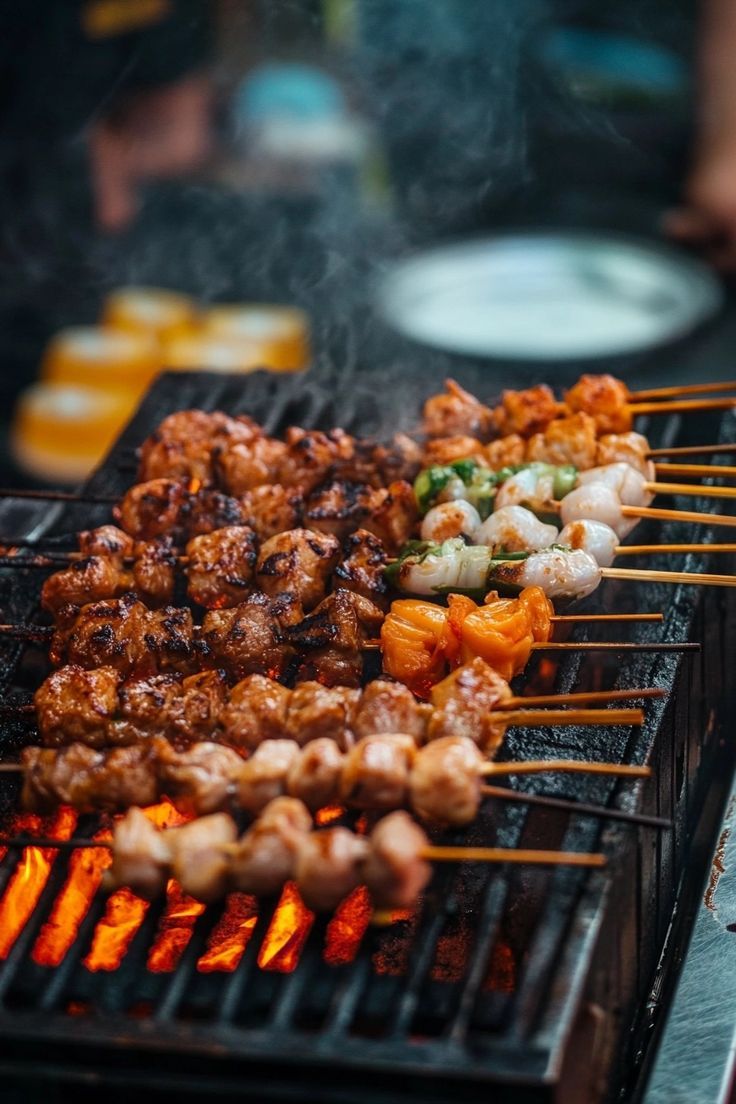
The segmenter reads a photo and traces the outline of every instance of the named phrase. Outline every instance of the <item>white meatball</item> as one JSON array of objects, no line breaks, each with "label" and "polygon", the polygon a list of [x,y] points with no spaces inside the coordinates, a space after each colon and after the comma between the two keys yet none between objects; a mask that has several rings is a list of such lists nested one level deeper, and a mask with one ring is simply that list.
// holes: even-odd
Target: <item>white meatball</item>
[{"label": "white meatball", "polygon": [[429,510],[422,522],[420,533],[422,539],[435,543],[440,543],[447,539],[462,536],[472,539],[481,524],[481,520],[477,510],[472,504],[462,499],[458,499],[454,501],[441,503]]},{"label": "white meatball", "polygon": [[581,485],[563,498],[560,505],[560,516],[564,527],[577,520],[595,520],[607,525],[621,537],[626,529],[627,521],[621,513],[621,503],[616,493],[606,485],[594,482]]},{"label": "white meatball", "polygon": [[592,483],[600,483],[604,484],[616,492],[622,504],[635,506],[648,505],[654,497],[645,490],[646,479],[642,473],[626,462],[617,462],[610,464],[590,469],[579,473],[577,483],[581,485]]},{"label": "white meatball", "polygon": [[588,520],[579,520],[568,523],[559,534],[558,543],[573,549],[581,549],[591,555],[601,567],[611,566],[615,557],[619,539],[615,531],[608,525],[598,521]]},{"label": "white meatball", "polygon": [[515,563],[501,564],[494,572],[494,577],[501,581],[512,582],[519,587],[540,586],[549,598],[582,598],[593,592],[601,581],[600,569],[593,557],[581,549],[566,551],[549,549],[532,553],[526,560]]},{"label": "white meatball", "polygon": [[508,505],[496,510],[476,531],[473,539],[476,544],[492,547],[502,547],[507,551],[539,550],[548,547],[557,541],[558,531],[554,525],[548,525],[540,521],[530,510],[518,505]]},{"label": "white meatball", "polygon": [[547,504],[554,499],[553,487],[554,483],[554,473],[540,474],[532,468],[526,468],[512,476],[502,484],[497,493],[495,501],[495,510],[512,505],[528,504],[533,508],[544,509]]}]

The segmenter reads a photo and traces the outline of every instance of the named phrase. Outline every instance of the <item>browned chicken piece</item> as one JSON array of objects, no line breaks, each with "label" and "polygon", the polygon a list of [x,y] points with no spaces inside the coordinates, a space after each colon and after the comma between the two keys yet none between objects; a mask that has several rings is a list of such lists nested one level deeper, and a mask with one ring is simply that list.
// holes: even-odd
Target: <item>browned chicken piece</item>
[{"label": "browned chicken piece", "polygon": [[552,420],[568,412],[563,404],[557,401],[551,389],[545,383],[522,390],[503,390],[501,402],[494,410],[494,418],[497,436],[516,434],[526,438],[543,431]]},{"label": "browned chicken piece", "polygon": [[300,623],[286,631],[286,637],[296,648],[309,650],[298,671],[298,681],[313,680],[328,686],[360,686],[363,673],[363,650],[366,640],[376,638],[383,620],[383,614],[374,603],[353,592],[338,589],[324,599],[313,613],[304,618]]},{"label": "browned chicken piece", "polygon": [[417,504],[412,485],[407,482],[397,481],[384,488],[375,490],[370,499],[370,514],[365,518],[362,527],[377,536],[384,544],[388,552],[392,554],[398,551],[413,535],[419,519]]},{"label": "browned chicken piece", "polygon": [[282,738],[285,734],[286,717],[291,691],[274,680],[259,674],[253,674],[234,685],[220,716],[221,740],[229,746],[253,750],[266,740]]},{"label": "browned chicken piece", "polygon": [[427,836],[405,811],[398,810],[381,819],[374,827],[369,837],[369,851],[360,871],[362,879],[369,889],[374,906],[381,909],[403,909],[415,906],[419,896],[432,877],[432,866],[422,857],[430,843]]},{"label": "browned chicken piece", "polygon": [[171,872],[184,892],[205,903],[213,902],[223,897],[228,889],[232,848],[237,840],[237,830],[234,820],[225,813],[216,813],[195,820],[182,826],[166,831],[166,843],[172,857]]},{"label": "browned chicken piece", "polygon": [[653,463],[648,457],[650,447],[646,437],[633,431],[619,434],[605,434],[598,439],[595,457],[593,466],[598,466],[621,462],[627,463],[643,474],[648,480],[654,480],[656,475]]},{"label": "browned chicken piece", "polygon": [[291,796],[300,799],[310,811],[315,812],[322,808],[339,800],[339,786],[344,760],[343,754],[334,740],[327,736],[322,736],[305,745],[289,769],[286,785],[287,791]]},{"label": "browned chicken piece", "polygon": [[255,576],[257,585],[271,598],[284,593],[293,594],[307,611],[313,609],[325,596],[331,574],[338,561],[340,550],[338,541],[333,537],[306,529],[295,529],[272,537],[264,543],[258,556]]},{"label": "browned chicken piece", "polygon": [[381,484],[388,484],[395,481],[405,481],[412,482],[422,467],[422,451],[419,445],[408,435],[401,433],[396,433],[388,443],[376,445],[372,450],[371,459],[377,470]]},{"label": "browned chicken piece", "polygon": [[65,568],[48,576],[42,585],[40,600],[42,608],[54,614],[69,605],[79,607],[105,599],[118,597],[133,589],[134,581],[132,573],[124,568],[121,557],[91,556],[84,559],[73,561]]},{"label": "browned chicken piece", "polygon": [[43,744],[48,747],[60,747],[79,741],[91,747],[99,747],[109,743],[107,729],[118,708],[118,692],[121,680],[119,673],[111,667],[102,667],[89,671],[75,665],[62,667],[47,677],[34,695],[38,726]]},{"label": "browned chicken piece", "polygon": [[355,447],[354,439],[340,429],[334,429],[327,432],[291,427],[285,433],[286,453],[280,467],[278,479],[272,480],[288,487],[298,487],[306,494],[330,477],[336,465],[342,465],[353,459]]},{"label": "browned chicken piece", "polygon": [[582,411],[594,417],[599,434],[626,433],[632,429],[633,419],[630,409],[629,391],[624,383],[609,374],[592,375],[584,374],[572,388],[565,392],[565,401],[573,412]]},{"label": "browned chicken piece", "polygon": [[510,434],[489,443],[484,449],[484,461],[488,467],[494,470],[523,463],[525,458],[526,446],[525,440],[519,434]]},{"label": "browned chicken piece", "polygon": [[417,748],[414,739],[405,734],[396,733],[365,736],[346,754],[340,783],[339,800],[365,810],[380,811],[398,809],[406,803],[411,769]]},{"label": "browned chicken piece", "polygon": [[214,447],[238,441],[249,441],[263,433],[260,427],[247,416],[231,417],[221,412],[208,413],[198,410],[179,411],[167,417],[141,446],[140,453],[139,479],[143,480],[164,477],[211,482],[213,477],[211,453]]},{"label": "browned chicken piece", "polygon": [[231,607],[243,601],[253,584],[254,569],[257,557],[257,541],[255,533],[247,526],[230,526],[196,537],[187,544],[185,552],[188,558],[187,575],[187,593],[190,600],[211,609]]},{"label": "browned chicken piece", "polygon": [[242,765],[236,779],[235,790],[238,806],[254,817],[258,816],[270,801],[278,797],[286,795],[286,782],[289,771],[299,755],[299,745],[294,741],[287,739],[265,740]]},{"label": "browned chicken piece", "polygon": [[557,465],[571,464],[581,470],[595,466],[596,462],[597,434],[595,420],[582,411],[550,422],[544,431],[534,435],[527,441],[526,459],[530,461],[539,461]]},{"label": "browned chicken piece", "polygon": [[183,521],[190,507],[191,495],[185,484],[168,478],[159,478],[133,485],[113,509],[113,514],[125,532],[139,540],[150,540],[163,536],[171,536],[175,538],[181,533]]},{"label": "browned chicken piece", "polygon": [[[143,645],[146,652],[153,662],[148,666],[148,670],[186,674],[196,671],[199,666],[194,641],[194,629],[192,613],[189,609],[169,606],[160,609],[146,611]],[[141,662],[140,666],[144,667],[145,663]]]},{"label": "browned chicken piece", "polygon": [[434,710],[428,722],[427,737],[430,741],[447,735],[458,736],[467,736],[487,752],[491,751],[501,743],[506,728],[505,724],[491,721],[488,716],[500,703],[512,696],[508,683],[480,658],[476,658],[458,668],[431,689],[430,698]]},{"label": "browned chicken piece", "polygon": [[241,892],[261,897],[270,897],[280,893],[285,883],[293,877],[296,851],[303,838],[308,835],[312,826],[312,818],[303,802],[289,797],[278,797],[263,810],[258,820],[238,842],[231,855],[230,876],[231,887]]},{"label": "browned chicken piece", "polygon": [[432,708],[427,705],[418,703],[409,689],[404,684],[378,679],[368,683],[362,693],[359,707],[354,722],[354,732],[358,739],[370,735],[389,733],[405,733],[414,738],[417,743],[421,743],[425,738],[428,718]]},{"label": "browned chicken piece", "polygon": [[149,605],[166,605],[172,602],[176,583],[177,556],[170,538],[162,538],[156,541],[142,542],[136,549],[136,555],[132,566],[133,588],[140,597]]},{"label": "browned chicken piece", "polygon": [[303,496],[297,488],[288,488],[272,483],[257,487],[242,496],[242,504],[247,523],[256,533],[258,540],[262,542],[279,533],[302,526],[303,522]]},{"label": "browned chicken piece", "polygon": [[124,674],[155,672],[158,668],[157,658],[146,644],[145,636],[149,623],[150,611],[132,595],[127,594],[121,598],[100,601],[75,609],[61,611],[49,650],[51,661],[57,666],[63,663],[76,664],[88,669],[110,665]]},{"label": "browned chicken piece", "polygon": [[191,496],[188,509],[182,519],[181,540],[183,541],[227,527],[247,525],[248,521],[245,509],[239,499],[209,487],[203,487]]},{"label": "browned chicken piece", "polygon": [[21,802],[27,810],[41,813],[53,811],[61,804],[70,805],[81,812],[116,811],[135,805],[152,805],[158,798],[157,779],[147,746],[143,745],[99,751],[80,743],[61,749],[30,747],[24,749],[20,757],[25,771]]},{"label": "browned chicken piece", "polygon": [[263,593],[255,592],[243,603],[232,609],[209,611],[202,620],[201,649],[209,666],[226,669],[234,679],[240,680],[251,674],[265,674],[272,678],[279,678],[296,654],[296,649],[288,638],[289,626],[298,620],[301,610],[299,603],[291,595],[282,595],[274,601]]},{"label": "browned chicken piece", "polygon": [[104,888],[108,891],[124,886],[147,901],[164,895],[171,870],[172,857],[168,841],[168,833],[159,831],[139,807],[133,807],[114,825],[112,843],[112,864],[105,873],[103,881]]},{"label": "browned chicken piece", "polygon": [[305,500],[303,510],[305,524],[315,531],[332,536],[340,540],[359,527],[371,514],[376,490],[367,484],[340,480],[334,480],[318,488]]},{"label": "browned chicken piece", "polygon": [[421,820],[445,826],[462,827],[476,819],[481,796],[480,789],[482,778],[480,771],[485,759],[476,744],[469,737],[449,735],[433,741],[418,750],[409,782],[410,807]]},{"label": "browned chicken piece", "polygon": [[157,675],[144,679],[138,679],[124,684],[120,691],[120,716],[108,726],[111,743],[135,743],[158,735],[167,739],[175,749],[182,750],[199,741],[215,739],[219,729],[219,718],[227,699],[227,684],[222,671],[203,671],[182,680],[172,675]]},{"label": "browned chicken piece", "polygon": [[287,456],[287,446],[279,440],[264,436],[248,442],[240,442],[214,452],[215,471],[219,482],[231,495],[241,496],[263,485],[281,483],[281,470]]},{"label": "browned chicken piece", "polygon": [[119,555],[123,557],[134,555],[135,543],[132,537],[116,526],[110,524],[83,531],[78,534],[79,551],[84,556],[112,556]]},{"label": "browned chicken piece", "polygon": [[290,697],[286,719],[284,734],[302,746],[320,737],[329,737],[343,750],[353,745],[352,721],[360,700],[360,690],[340,686],[328,687],[313,681],[305,681],[296,686]]},{"label": "browned chicken piece", "polygon": [[384,576],[384,570],[388,557],[382,541],[372,533],[365,529],[360,528],[345,538],[342,547],[342,558],[334,570],[333,576],[336,586],[356,593],[370,600],[385,612],[388,608],[389,602],[388,594],[389,588]]},{"label": "browned chicken piece", "polygon": [[423,427],[426,437],[448,437],[463,435],[486,440],[494,434],[494,422],[493,411],[464,389],[455,380],[449,379],[445,381],[446,392],[431,397],[425,402],[423,410]]},{"label": "browned chicken piece", "polygon": [[369,851],[368,841],[343,827],[336,827],[304,835],[299,842],[294,867],[294,876],[305,904],[314,911],[331,911],[361,883],[360,871]]},{"label": "browned chicken piece", "polygon": [[454,435],[454,436],[434,438],[427,441],[424,450],[422,462],[422,467],[445,466],[462,459],[471,458],[478,460],[482,464],[486,464],[486,450],[488,446],[476,438],[466,435]]},{"label": "browned chicken piece", "polygon": [[161,793],[169,797],[181,811],[198,816],[209,814],[227,807],[234,782],[245,763],[235,750],[212,742],[199,742],[183,752],[178,752],[164,739],[155,736],[152,742]]}]

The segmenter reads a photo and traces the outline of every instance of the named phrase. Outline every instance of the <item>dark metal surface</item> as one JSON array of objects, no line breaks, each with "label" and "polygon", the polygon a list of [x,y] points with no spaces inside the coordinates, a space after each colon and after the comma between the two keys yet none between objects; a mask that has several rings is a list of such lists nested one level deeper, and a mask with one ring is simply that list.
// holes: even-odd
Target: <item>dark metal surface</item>
[{"label": "dark metal surface", "polygon": [[[589,818],[523,807],[486,807],[477,824],[454,839],[482,843],[606,850],[612,863],[605,873],[446,866],[436,874],[415,927],[407,920],[384,930],[369,930],[352,962],[340,967],[324,963],[325,922],[315,922],[294,973],[261,970],[256,958],[274,906],[263,903],[249,944],[234,973],[201,974],[196,962],[220,911],[205,910],[173,974],[152,974],[144,964],[162,914],[162,905],[150,908],[118,971],[91,973],[82,963],[104,906],[98,896],[60,967],[39,967],[28,954],[66,877],[68,855],[58,854],[37,907],[0,970],[0,1070],[141,1085],[181,1085],[182,1089],[250,1095],[255,1099],[429,1101],[464,1100],[589,1102],[620,1082],[648,1028],[645,1001],[668,930],[708,772],[715,761],[730,692],[727,660],[735,639],[731,592],[682,587],[630,586],[608,580],[587,603],[587,609],[663,609],[665,624],[626,626],[619,638],[650,642],[702,641],[702,650],[694,654],[571,655],[558,664],[557,688],[662,686],[669,697],[647,704],[647,725],[640,730],[509,730],[503,757],[577,756],[653,764],[653,781],[626,785],[584,776],[545,779],[544,791],[672,818],[672,833],[599,825]],[[356,379],[338,392],[316,378],[183,374],[161,378],[89,487],[95,494],[120,493],[134,478],[134,449],[163,415],[190,406],[251,413],[273,431],[293,423],[385,433],[416,422],[420,395],[415,384],[361,387]],[[3,506],[0,532],[47,531],[68,546],[70,534],[109,519],[107,507],[65,504],[49,512],[31,502]],[[36,616],[39,572],[22,577],[2,571],[3,619],[29,620]],[[0,690],[36,685],[41,673],[29,652],[18,670],[19,645],[0,647]],[[659,423],[655,444],[715,441],[717,420]],[[647,557],[646,566],[707,570],[702,557]],[[645,527],[647,538],[674,541],[691,537],[690,526]],[[7,885],[20,856],[11,848],[0,861],[0,889]],[[590,626],[578,639],[605,639],[612,626]],[[4,779],[3,806],[11,809],[18,787]],[[23,739],[22,731],[6,731],[5,754]],[[736,423],[726,418],[721,432],[736,439]],[[525,779],[519,785],[539,789],[539,780]],[[394,970],[381,972],[376,963],[393,963]]]}]

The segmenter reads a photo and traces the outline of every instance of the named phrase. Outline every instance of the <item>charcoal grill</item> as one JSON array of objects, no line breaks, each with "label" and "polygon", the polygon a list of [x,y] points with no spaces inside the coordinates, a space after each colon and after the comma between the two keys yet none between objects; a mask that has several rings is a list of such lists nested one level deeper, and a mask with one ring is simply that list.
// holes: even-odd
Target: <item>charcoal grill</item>
[{"label": "charcoal grill", "polygon": [[[438,870],[419,914],[361,934],[360,901],[342,920],[316,919],[299,949],[293,936],[268,964],[261,955],[275,908],[234,901],[179,923],[178,949],[160,970],[150,969],[150,953],[176,923],[174,902],[152,905],[138,923],[117,969],[90,969],[88,956],[108,907],[100,892],[80,914],[65,953],[56,966],[39,965],[38,946],[69,876],[71,857],[66,851],[47,856],[50,873],[0,965],[0,1071],[18,1076],[168,1088],[211,1095],[248,1092],[253,1099],[368,1102],[465,1100],[586,1102],[614,1096],[635,1077],[668,991],[681,925],[700,881],[687,875],[694,841],[707,837],[731,763],[722,730],[733,697],[726,657],[735,653],[736,607],[731,590],[626,586],[608,581],[586,604],[590,609],[664,609],[665,625],[624,630],[620,639],[700,643],[695,651],[568,655],[556,668],[556,688],[660,686],[668,696],[649,705],[642,730],[511,730],[503,750],[506,758],[574,755],[583,746],[591,758],[652,763],[654,779],[632,787],[583,776],[546,781],[544,790],[673,818],[672,832],[599,825],[589,819],[514,805],[489,807],[463,841],[606,851],[612,861],[605,872],[463,867]],[[161,376],[87,490],[118,495],[134,479],[134,449],[164,415],[189,406],[252,413],[273,433],[292,423],[318,428],[336,424],[367,434],[403,428],[439,380],[409,381],[383,394],[374,386],[327,387],[318,372],[306,377],[225,377],[198,373]],[[8,501],[1,506],[0,533],[60,539],[108,518],[107,507]],[[650,428],[654,445],[736,439],[736,419],[660,420]],[[5,641],[0,650],[0,687],[6,699],[35,686],[43,672],[33,651]],[[37,614],[38,573],[4,572],[0,576],[4,620],[31,622]],[[246,944],[238,962],[205,973],[201,962],[228,924]],[[28,855],[11,846],[0,859],[0,892],[7,895]],[[702,557],[648,558],[646,566],[707,571]],[[18,785],[5,777],[0,795],[4,832],[12,825]],[[692,535],[687,525],[670,524],[642,533],[642,539],[685,540]],[[4,725],[3,752],[10,758],[24,738],[22,726]],[[74,833],[93,835],[98,823],[83,817]],[[590,627],[587,639],[604,639]]]}]

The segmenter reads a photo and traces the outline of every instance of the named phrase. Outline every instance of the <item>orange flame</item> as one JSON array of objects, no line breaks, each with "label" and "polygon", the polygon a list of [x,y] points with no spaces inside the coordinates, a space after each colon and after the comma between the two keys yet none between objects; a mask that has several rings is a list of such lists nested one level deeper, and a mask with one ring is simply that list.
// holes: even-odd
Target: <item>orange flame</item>
[{"label": "orange flame", "polygon": [[193,495],[197,493],[202,486],[202,480],[198,478],[194,477],[189,480],[188,489],[189,493]]},{"label": "orange flame", "polygon": [[207,949],[198,960],[197,968],[200,972],[231,971],[236,968],[250,939],[257,920],[258,903],[255,897],[239,893],[229,895],[225,911],[210,937]]},{"label": "orange flame", "polygon": [[158,933],[148,955],[147,966],[153,972],[170,972],[175,968],[191,936],[196,919],[204,911],[205,906],[184,893],[177,882],[170,880],[167,885],[167,906],[159,925]]},{"label": "orange flame", "polygon": [[294,883],[287,882],[273,916],[258,956],[258,964],[261,969],[288,973],[293,971],[297,965],[305,942],[314,920],[314,915],[304,904]]},{"label": "orange flame", "polygon": [[[51,915],[41,930],[32,952],[32,959],[40,965],[58,966],[69,949],[99,887],[104,871],[111,864],[112,856],[108,848],[93,849],[76,850],[71,858],[66,882],[55,902]],[[110,832],[100,832],[93,838],[102,840],[110,840]]]},{"label": "orange flame", "polygon": [[[36,906],[58,853],[54,848],[26,847],[23,851],[21,859],[9,881],[0,903],[0,958],[5,959]],[[45,833],[54,838],[69,839],[77,822],[76,814],[71,808],[61,807]],[[32,815],[20,815],[12,821],[12,830],[14,834],[37,833],[44,831],[44,823],[39,817]]]},{"label": "orange flame", "polygon": [[330,805],[322,808],[315,813],[315,824],[320,827],[325,826],[339,819],[345,812],[345,807],[337,805]]},{"label": "orange flame", "polygon": [[325,947],[323,957],[329,965],[345,965],[354,959],[371,918],[373,909],[372,903],[367,889],[362,886],[354,890],[340,905],[327,926]]}]

